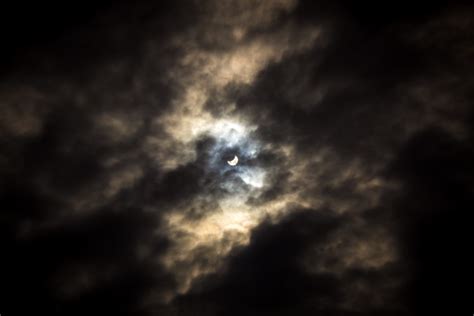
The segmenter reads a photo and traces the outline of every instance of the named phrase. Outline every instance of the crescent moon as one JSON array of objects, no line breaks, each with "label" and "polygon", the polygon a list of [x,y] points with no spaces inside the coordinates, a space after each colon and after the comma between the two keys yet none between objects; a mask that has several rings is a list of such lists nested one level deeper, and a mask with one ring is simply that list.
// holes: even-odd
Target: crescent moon
[{"label": "crescent moon", "polygon": [[234,166],[237,165],[238,161],[238,157],[236,156],[234,156],[234,157],[231,161],[227,161],[227,162],[230,166]]}]

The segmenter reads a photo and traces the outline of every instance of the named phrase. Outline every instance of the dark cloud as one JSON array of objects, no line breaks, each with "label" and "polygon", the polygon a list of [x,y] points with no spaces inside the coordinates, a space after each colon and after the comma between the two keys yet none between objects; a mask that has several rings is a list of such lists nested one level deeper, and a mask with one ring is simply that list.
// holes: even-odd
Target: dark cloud
[{"label": "dark cloud", "polygon": [[[197,282],[192,292],[186,296],[178,298],[175,304],[183,307],[183,314],[192,314],[195,308],[204,308],[203,313],[236,315],[245,314],[253,315],[262,314],[267,315],[310,314],[316,313],[325,315],[359,313],[366,314],[395,314],[399,311],[397,306],[391,306],[390,297],[384,297],[384,306],[372,306],[379,295],[387,295],[378,291],[382,288],[388,292],[391,288],[386,284],[396,274],[392,267],[385,267],[379,270],[369,269],[353,269],[342,274],[327,272],[309,272],[303,263],[304,255],[316,248],[316,257],[312,264],[316,266],[320,264],[328,250],[325,246],[328,242],[347,223],[348,218],[336,215],[329,211],[300,210],[290,215],[277,224],[263,223],[253,232],[249,245],[231,254],[225,270],[222,274],[213,275]],[[347,303],[353,298],[359,304],[355,309]],[[365,286],[369,288],[368,293],[363,293]],[[329,266],[336,262],[328,262]]]},{"label": "dark cloud", "polygon": [[[38,312],[42,313],[78,315],[91,310],[96,314],[111,312],[125,315],[137,311],[142,300],[152,290],[161,291],[173,286],[173,278],[159,271],[155,271],[148,258],[160,253],[166,248],[167,243],[165,239],[153,235],[154,218],[137,209],[115,210],[111,207],[100,210],[100,214],[86,216],[32,232],[26,231],[16,238],[8,233],[8,229],[2,224],[2,281],[2,308],[8,313],[16,315]],[[33,202],[30,197],[30,205],[20,205],[20,207],[29,207],[39,211],[49,205]],[[148,251],[143,259],[138,251],[141,247]],[[2,200],[4,209],[12,208]]]},{"label": "dark cloud", "polygon": [[9,2],[2,11],[2,37],[6,48],[1,55],[3,69],[15,75],[20,71],[29,74],[39,72],[43,81],[47,75],[63,75],[77,79],[85,71],[98,71],[96,67],[126,58],[139,58],[147,39],[151,34],[156,35],[163,39],[195,22],[196,5],[192,2],[177,4],[171,1],[137,1],[133,3],[126,1],[112,1],[104,0],[91,2],[75,1],[66,6],[58,1],[48,0],[39,4],[33,3],[26,5]]},{"label": "dark cloud", "polygon": [[400,235],[400,245],[403,256],[410,267],[410,284],[407,289],[407,295],[413,304],[414,311],[418,314],[427,312],[443,311],[447,312],[460,308],[457,303],[466,295],[448,290],[455,288],[470,272],[468,266],[463,263],[463,237],[459,230],[473,204],[472,192],[474,171],[472,167],[473,146],[458,141],[444,131],[437,129],[428,129],[414,136],[406,145],[391,167],[391,173],[403,180],[403,194],[396,200],[393,217]]},{"label": "dark cloud", "polygon": [[[11,4],[0,14],[2,40],[0,98],[0,315],[44,314],[57,315],[109,314],[128,315],[415,315],[440,312],[451,314],[468,299],[458,286],[468,279],[464,228],[473,200],[472,57],[472,4],[437,0],[428,5],[402,1],[374,4],[345,1],[210,1],[173,1],[129,1],[61,4],[51,0],[27,7]],[[240,158],[237,167],[226,164],[235,155]]]}]

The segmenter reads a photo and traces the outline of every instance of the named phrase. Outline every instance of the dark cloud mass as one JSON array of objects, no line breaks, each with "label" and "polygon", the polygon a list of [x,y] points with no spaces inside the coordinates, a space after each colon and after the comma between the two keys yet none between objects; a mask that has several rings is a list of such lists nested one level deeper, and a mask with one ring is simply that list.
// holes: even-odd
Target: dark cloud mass
[{"label": "dark cloud mass", "polygon": [[[282,0],[128,1],[68,2],[46,1],[29,6],[12,2],[1,9],[0,102],[0,315],[406,315],[455,314],[470,307],[471,264],[468,252],[468,216],[474,205],[474,146],[473,113],[474,7],[468,2],[436,1],[424,4],[407,1],[372,2]],[[239,161],[235,167],[228,163],[236,155]]]}]

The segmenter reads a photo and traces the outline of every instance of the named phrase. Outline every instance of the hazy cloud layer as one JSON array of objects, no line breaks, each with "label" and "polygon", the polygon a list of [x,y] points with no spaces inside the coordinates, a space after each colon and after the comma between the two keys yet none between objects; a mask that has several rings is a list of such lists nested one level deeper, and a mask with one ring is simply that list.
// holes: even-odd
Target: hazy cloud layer
[{"label": "hazy cloud layer", "polygon": [[[50,2],[37,13],[49,22],[42,23],[30,10],[11,6],[12,16],[29,17],[33,29],[12,25],[18,34],[4,37],[9,50],[2,52],[0,91],[0,245],[2,250],[0,308],[2,315],[45,313],[55,315],[113,314],[124,315],[415,315],[438,311],[452,313],[466,297],[454,289],[468,274],[462,263],[461,223],[474,203],[472,81],[474,47],[472,5],[437,2],[425,7],[403,1],[386,5],[353,4],[345,1],[230,1],[124,2],[84,5],[75,13],[62,8],[61,19],[48,12],[59,5]],[[240,161],[235,167],[226,163],[236,155]],[[9,26],[14,20],[7,18],[1,22]]]}]

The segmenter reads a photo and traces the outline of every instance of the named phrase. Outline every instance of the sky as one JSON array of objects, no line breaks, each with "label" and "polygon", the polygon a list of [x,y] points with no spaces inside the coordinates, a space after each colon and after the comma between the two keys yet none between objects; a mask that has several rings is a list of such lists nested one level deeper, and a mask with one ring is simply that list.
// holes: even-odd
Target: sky
[{"label": "sky", "polygon": [[411,1],[284,0],[78,1],[61,2],[48,0],[31,4],[9,3],[0,12],[0,231],[0,315],[180,315],[426,315],[436,313],[455,315],[456,309],[472,311],[471,274],[469,257],[467,217],[474,204],[474,62],[474,7],[469,2],[431,1],[428,5]]}]

